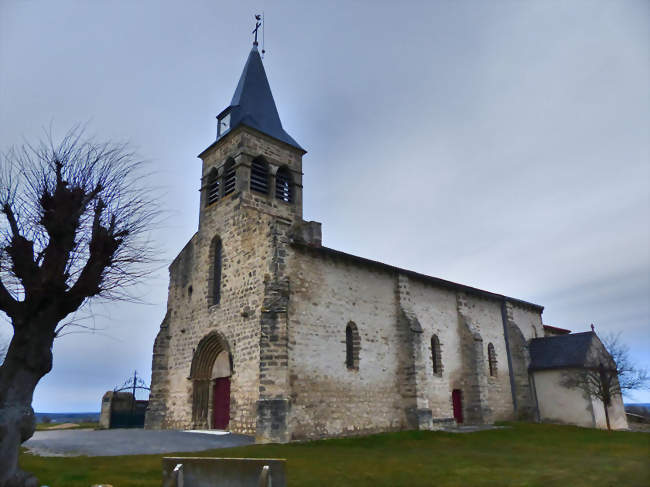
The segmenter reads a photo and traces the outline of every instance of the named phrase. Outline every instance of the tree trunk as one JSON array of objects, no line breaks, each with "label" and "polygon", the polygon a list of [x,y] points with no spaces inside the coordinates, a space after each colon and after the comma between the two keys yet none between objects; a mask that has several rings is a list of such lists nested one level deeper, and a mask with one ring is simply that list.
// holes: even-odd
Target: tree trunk
[{"label": "tree trunk", "polygon": [[611,430],[609,415],[608,408],[611,403],[611,396],[610,383],[611,377],[609,377],[606,369],[602,362],[600,361],[598,371],[599,369],[600,388],[600,396],[602,400],[603,405],[605,414],[607,427],[608,431],[612,431]]},{"label": "tree trunk", "polygon": [[19,469],[18,458],[21,444],[32,436],[35,430],[35,415],[31,406],[34,389],[41,378],[51,370],[52,362],[52,354],[51,349],[54,333],[45,330],[54,329],[48,326],[27,326],[23,323],[20,327],[15,327],[15,332],[3,364],[0,368],[0,487],[38,487],[39,483],[36,477]]}]

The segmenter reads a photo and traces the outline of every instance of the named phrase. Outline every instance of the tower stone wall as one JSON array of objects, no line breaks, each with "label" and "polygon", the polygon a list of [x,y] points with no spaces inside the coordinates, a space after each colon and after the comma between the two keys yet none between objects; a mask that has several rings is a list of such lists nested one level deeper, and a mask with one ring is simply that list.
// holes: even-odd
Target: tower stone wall
[{"label": "tower stone wall", "polygon": [[[146,426],[150,428],[183,428],[210,427],[210,423],[198,423],[193,416],[194,385],[191,375],[191,367],[199,342],[210,333],[217,332],[227,342],[232,359],[230,411],[230,430],[240,433],[256,434],[258,426],[258,401],[269,396],[269,377],[275,364],[273,360],[267,360],[271,343],[279,336],[275,331],[271,337],[262,324],[269,323],[269,312],[274,316],[278,314],[277,297],[283,294],[281,287],[285,286],[282,243],[294,220],[300,216],[301,152],[243,126],[203,152],[203,183],[198,231],[171,265],[167,315],[161,326],[154,348],[151,402]],[[294,200],[291,204],[276,200],[272,194],[259,195],[250,191],[250,162],[257,157],[264,157],[271,174],[281,166],[287,166],[294,175]],[[235,160],[236,190],[208,206],[205,184],[208,174],[214,169],[221,172],[228,160]],[[214,261],[211,249],[216,238],[220,239],[222,248],[220,301],[213,305],[211,283]],[[271,393],[273,398],[283,394]]]}]

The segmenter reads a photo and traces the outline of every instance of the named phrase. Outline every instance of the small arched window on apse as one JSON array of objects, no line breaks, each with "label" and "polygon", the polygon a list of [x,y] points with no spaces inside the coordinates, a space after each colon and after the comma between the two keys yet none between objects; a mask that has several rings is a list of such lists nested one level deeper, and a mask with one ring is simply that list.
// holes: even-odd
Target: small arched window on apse
[{"label": "small arched window on apse", "polygon": [[221,239],[217,236],[212,241],[210,248],[210,259],[211,265],[210,274],[208,279],[209,301],[209,305],[215,305],[220,303],[221,295],[222,259],[222,244]]},{"label": "small arched window on apse", "polygon": [[488,354],[488,358],[489,372],[490,376],[495,377],[497,374],[497,359],[495,350],[493,344],[489,342],[487,350]]},{"label": "small arched window on apse", "polygon": [[350,321],[346,327],[346,367],[350,370],[359,370],[359,360],[360,338],[355,322]]},{"label": "small arched window on apse", "polygon": [[233,160],[229,159],[226,163],[224,168],[223,179],[223,195],[225,196],[230,194],[234,192],[236,184],[236,173]]},{"label": "small arched window on apse", "polygon": [[209,173],[207,178],[206,191],[206,207],[214,203],[219,200],[220,196],[220,182],[216,168],[213,168]]},{"label": "small arched window on apse", "polygon": [[437,335],[433,335],[431,339],[431,347],[432,367],[434,375],[438,376],[442,376],[442,372],[443,368],[442,364],[441,355],[440,343]]},{"label": "small arched window on apse", "polygon": [[290,171],[285,165],[278,170],[276,174],[275,195],[276,199],[278,199],[287,203],[293,203],[293,183]]},{"label": "small arched window on apse", "polygon": [[251,168],[250,190],[263,194],[268,194],[269,190],[269,170],[268,165],[264,159],[259,157],[252,161]]}]

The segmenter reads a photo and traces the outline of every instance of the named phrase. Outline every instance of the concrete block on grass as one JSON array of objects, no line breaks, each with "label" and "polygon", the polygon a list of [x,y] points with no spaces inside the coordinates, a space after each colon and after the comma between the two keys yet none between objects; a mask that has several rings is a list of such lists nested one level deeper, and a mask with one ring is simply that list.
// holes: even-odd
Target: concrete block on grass
[{"label": "concrete block on grass", "polygon": [[[215,487],[259,487],[263,486],[286,487],[286,480],[285,459],[266,459],[190,457],[164,457],[162,461],[163,465],[163,487]],[[182,464],[182,468],[176,467]]]}]

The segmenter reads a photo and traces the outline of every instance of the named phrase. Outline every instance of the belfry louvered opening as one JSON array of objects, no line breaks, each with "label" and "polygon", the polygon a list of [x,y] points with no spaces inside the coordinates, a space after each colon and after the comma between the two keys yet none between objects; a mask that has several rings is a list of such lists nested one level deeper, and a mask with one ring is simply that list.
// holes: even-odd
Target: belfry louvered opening
[{"label": "belfry louvered opening", "polygon": [[268,164],[263,159],[259,158],[252,161],[251,172],[250,189],[259,193],[268,194],[269,188],[269,177]]},{"label": "belfry louvered opening", "polygon": [[219,200],[220,194],[220,181],[218,177],[217,170],[213,169],[208,176],[206,188],[207,197],[206,200],[206,206],[214,203]]},{"label": "belfry louvered opening", "polygon": [[236,173],[233,160],[229,160],[226,164],[224,168],[223,183],[223,192],[224,196],[233,193],[235,189],[236,181]]},{"label": "belfry louvered opening", "polygon": [[276,174],[275,197],[280,200],[289,203],[293,203],[293,186],[292,182],[291,175],[287,167],[283,167],[278,170]]}]

